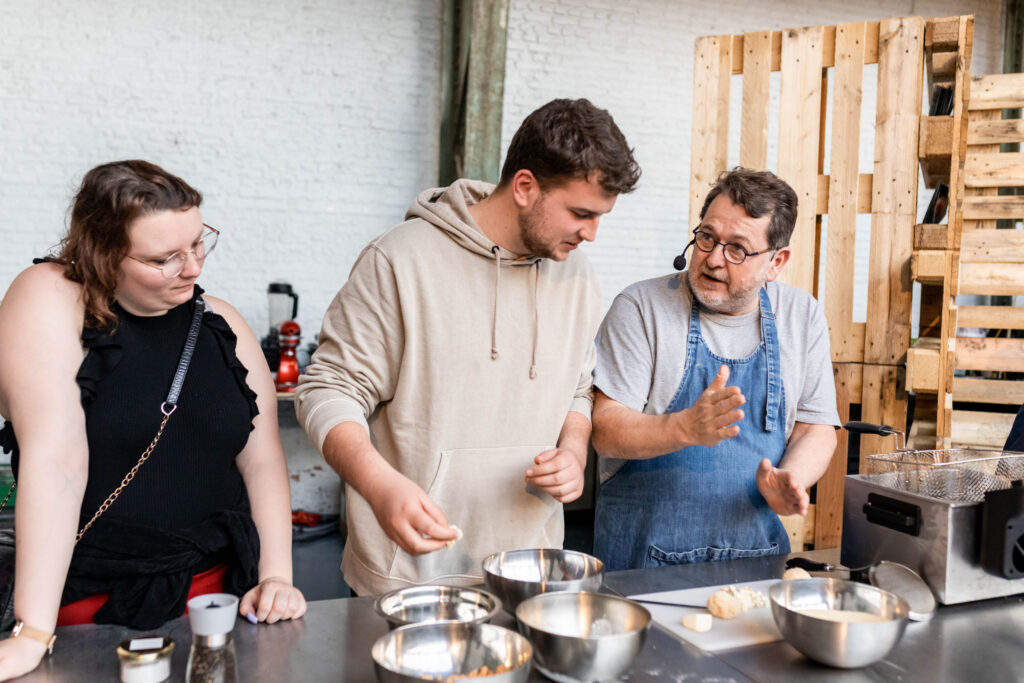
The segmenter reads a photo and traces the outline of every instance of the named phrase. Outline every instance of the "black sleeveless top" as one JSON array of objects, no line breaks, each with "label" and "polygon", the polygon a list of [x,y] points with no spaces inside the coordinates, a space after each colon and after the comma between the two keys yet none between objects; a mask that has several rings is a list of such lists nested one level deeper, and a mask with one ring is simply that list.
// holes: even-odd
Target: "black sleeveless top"
[{"label": "black sleeveless top", "polygon": [[[120,623],[137,628],[152,628],[183,612],[191,576],[222,561],[229,563],[224,588],[239,595],[255,583],[259,550],[258,536],[252,522],[246,489],[235,459],[248,440],[257,411],[256,396],[244,381],[248,372],[235,355],[236,337],[225,320],[208,309],[203,316],[196,347],[176,408],[156,448],[130,484],[76,546],[62,600],[63,605],[96,592],[111,592],[109,603],[96,615],[96,623]],[[133,316],[115,303],[112,308],[120,323],[113,333],[84,327],[81,341],[87,352],[76,376],[85,415],[89,454],[88,477],[79,527],[86,522],[136,463],[157,432],[162,416],[160,408],[170,387],[201,289],[196,285],[193,299],[158,317]],[[19,457],[14,425],[8,421],[0,431],[0,447],[10,452],[16,477]]]},{"label": "black sleeveless top", "polygon": [[[190,526],[223,509],[236,509],[247,493],[234,459],[248,441],[253,419],[258,413],[254,395],[244,380],[248,372],[235,355],[236,338],[224,318],[208,310],[203,316],[196,348],[176,408],[154,452],[104,516],[170,531]],[[143,317],[132,315],[115,303],[111,306],[119,325],[112,334],[92,328],[83,328],[82,344],[88,350],[76,376],[85,415],[89,453],[88,480],[80,514],[87,521],[138,460],[155,435],[162,418],[160,407],[165,399],[179,361],[195,305],[195,298],[161,316]],[[6,423],[0,441],[5,450],[13,450],[12,465],[17,473],[18,457],[13,424]],[[203,291],[196,286],[194,296],[198,297]]]}]

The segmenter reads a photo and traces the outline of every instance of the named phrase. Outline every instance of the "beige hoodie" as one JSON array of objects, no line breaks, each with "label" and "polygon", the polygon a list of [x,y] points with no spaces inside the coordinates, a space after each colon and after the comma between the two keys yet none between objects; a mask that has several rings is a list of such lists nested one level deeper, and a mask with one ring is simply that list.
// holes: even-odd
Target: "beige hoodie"
[{"label": "beige hoodie", "polygon": [[561,546],[564,532],[561,504],[523,480],[536,455],[554,446],[570,409],[590,417],[595,333],[601,317],[598,285],[592,267],[578,251],[563,262],[517,256],[494,245],[473,221],[467,207],[494,191],[489,183],[461,180],[449,187],[424,191],[409,209],[406,221],[371,242],[358,258],[347,281],[326,312],[317,350],[296,392],[297,416],[319,449],[331,428],[346,420],[366,425],[378,450],[391,465],[422,487],[465,536],[452,547],[416,558],[404,552],[382,532],[369,505],[349,486],[345,494],[348,535],[342,566],[347,583],[359,594],[374,594],[411,584],[480,582],[480,561],[490,553],[517,548]]}]

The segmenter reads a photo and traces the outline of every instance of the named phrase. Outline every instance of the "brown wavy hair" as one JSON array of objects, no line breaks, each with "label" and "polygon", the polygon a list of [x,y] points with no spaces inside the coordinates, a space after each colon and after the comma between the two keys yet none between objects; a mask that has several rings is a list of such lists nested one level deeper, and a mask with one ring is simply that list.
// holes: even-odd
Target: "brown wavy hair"
[{"label": "brown wavy hair", "polygon": [[166,210],[186,210],[201,205],[202,195],[180,178],[149,162],[141,160],[128,160],[99,165],[86,174],[72,204],[69,227],[58,248],[58,253],[43,260],[62,265],[65,278],[82,285],[86,312],[85,326],[111,330],[116,328],[117,318],[111,310],[118,281],[119,266],[131,247],[128,231],[130,224],[138,217]]}]

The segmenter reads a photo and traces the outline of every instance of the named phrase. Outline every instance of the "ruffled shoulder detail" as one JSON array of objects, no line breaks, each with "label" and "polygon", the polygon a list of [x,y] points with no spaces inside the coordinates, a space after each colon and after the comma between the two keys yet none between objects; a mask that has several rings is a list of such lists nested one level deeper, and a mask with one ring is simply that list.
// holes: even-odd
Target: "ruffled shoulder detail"
[{"label": "ruffled shoulder detail", "polygon": [[12,424],[9,420],[5,420],[4,424],[0,429],[0,451],[12,454],[14,457],[18,451],[18,446],[15,433]]},{"label": "ruffled shoulder detail", "polygon": [[216,339],[224,361],[234,377],[240,390],[247,400],[250,414],[250,431],[255,427],[251,422],[259,413],[257,402],[257,395],[248,385],[246,379],[249,371],[236,355],[237,337],[226,320],[207,306],[202,319],[203,326],[210,330]]},{"label": "ruffled shoulder detail", "polygon": [[103,329],[83,327],[81,340],[86,354],[75,378],[80,388],[81,401],[83,406],[90,404],[96,398],[98,385],[122,360],[122,350],[126,329],[120,329],[113,335]]}]

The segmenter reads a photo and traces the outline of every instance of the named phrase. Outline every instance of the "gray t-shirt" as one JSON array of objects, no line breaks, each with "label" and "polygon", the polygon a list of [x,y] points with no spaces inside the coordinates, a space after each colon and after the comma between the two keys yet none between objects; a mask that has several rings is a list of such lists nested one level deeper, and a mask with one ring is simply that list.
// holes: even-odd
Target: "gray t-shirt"
[{"label": "gray t-shirt", "polygon": [[[632,409],[653,415],[665,413],[681,382],[685,366],[691,295],[685,281],[685,272],[633,283],[616,297],[599,330],[594,385],[610,398]],[[817,300],[803,290],[775,282],[766,285],[770,303],[775,316],[786,405],[786,434],[788,440],[796,421],[839,426],[827,324]],[[739,317],[701,311],[701,330],[709,349],[723,358],[745,358],[753,352],[761,341],[759,309]],[[601,476],[602,482],[621,466],[622,461],[601,458]]]}]

